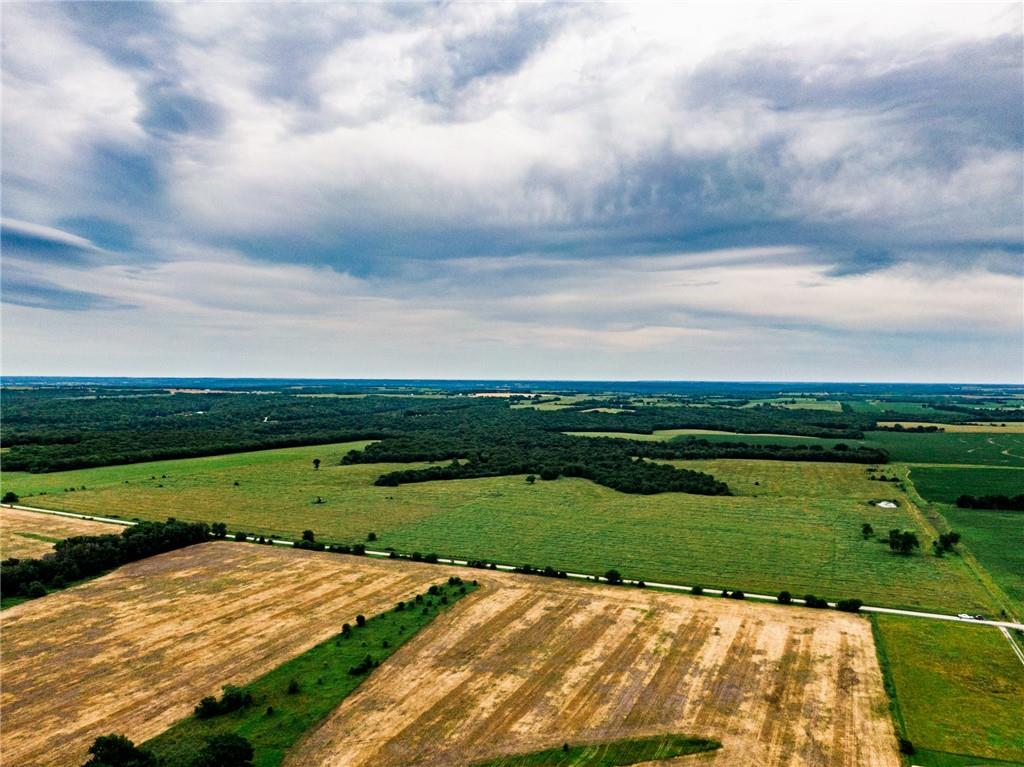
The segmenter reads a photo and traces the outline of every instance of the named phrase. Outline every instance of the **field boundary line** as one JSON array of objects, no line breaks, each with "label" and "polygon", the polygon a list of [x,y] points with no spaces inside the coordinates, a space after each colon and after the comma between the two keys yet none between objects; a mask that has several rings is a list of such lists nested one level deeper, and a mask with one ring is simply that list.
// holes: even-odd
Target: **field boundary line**
[{"label": "field boundary line", "polygon": [[997,627],[1010,644],[1014,653],[1024,666],[1024,652],[1010,634],[1006,627],[1002,626]]},{"label": "field boundary line", "polygon": [[[928,619],[969,623],[973,625],[988,625],[1002,628],[1024,630],[1024,623],[975,619],[964,619],[954,615],[866,605],[861,605],[860,612],[889,614]],[[19,505],[0,504],[2,507],[94,521],[100,521],[129,526],[139,524],[134,521],[86,515]],[[694,586],[624,578],[620,584],[627,586],[637,586],[642,582],[646,587],[678,593],[693,593]],[[566,579],[586,582],[607,583],[605,576],[566,572]],[[744,592],[744,599],[763,602],[778,603],[777,596]],[[437,563],[469,568],[469,561],[464,559],[437,557]],[[365,555],[373,558],[393,559],[391,551],[365,549]],[[507,572],[515,572],[516,566],[492,563],[493,567],[472,569],[492,569]],[[726,596],[729,590],[702,587],[702,594]],[[264,538],[272,544],[295,547],[295,541],[284,539]],[[790,603],[798,605],[807,604],[803,598],[793,597]],[[246,542],[255,542],[258,536],[246,535]],[[828,608],[837,608],[837,602],[826,602]],[[235,537],[230,532],[227,539],[234,541]]]}]

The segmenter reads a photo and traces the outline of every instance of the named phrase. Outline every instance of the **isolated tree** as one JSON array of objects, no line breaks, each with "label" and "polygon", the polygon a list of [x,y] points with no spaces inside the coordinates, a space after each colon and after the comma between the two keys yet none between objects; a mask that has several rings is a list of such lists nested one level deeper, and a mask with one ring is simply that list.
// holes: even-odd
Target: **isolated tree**
[{"label": "isolated tree", "polygon": [[377,539],[377,534],[374,532],[369,532],[367,536],[367,541],[372,542],[376,541]]},{"label": "isolated tree", "polygon": [[313,531],[307,529],[302,532],[302,540],[311,543],[315,543],[315,535]]},{"label": "isolated tree", "polygon": [[253,746],[243,737],[233,733],[224,733],[208,738],[205,746],[198,753],[191,763],[191,767],[251,767],[254,756]]},{"label": "isolated tree", "polygon": [[531,485],[535,483],[537,477],[533,474],[531,474],[526,477],[526,482]]},{"label": "isolated tree", "polygon": [[312,463],[313,463],[314,470],[318,470],[320,466],[322,460],[318,458],[314,458]]},{"label": "isolated tree", "polygon": [[784,590],[779,593],[777,597],[777,601],[781,604],[791,604],[792,600],[792,596],[790,592]]},{"label": "isolated tree", "polygon": [[364,615],[360,614],[356,616],[356,623],[358,627],[364,627],[366,623],[366,619]]},{"label": "isolated tree", "polygon": [[88,751],[92,757],[83,767],[155,767],[156,761],[151,752],[138,748],[133,742],[123,735],[111,734],[97,737]]},{"label": "isolated tree", "polygon": [[861,529],[862,535],[865,540],[871,537],[874,533],[874,529],[870,523],[864,522]]},{"label": "isolated tree", "polygon": [[606,572],[604,577],[609,584],[622,584],[622,577],[620,573],[615,569],[611,569]]},{"label": "isolated tree", "polygon": [[221,522],[216,522],[211,525],[211,534],[216,538],[225,538],[227,534],[227,527],[225,523]]},{"label": "isolated tree", "polygon": [[7,491],[3,496],[1,502],[7,504],[15,504],[19,502],[20,498],[17,494],[12,491]]}]

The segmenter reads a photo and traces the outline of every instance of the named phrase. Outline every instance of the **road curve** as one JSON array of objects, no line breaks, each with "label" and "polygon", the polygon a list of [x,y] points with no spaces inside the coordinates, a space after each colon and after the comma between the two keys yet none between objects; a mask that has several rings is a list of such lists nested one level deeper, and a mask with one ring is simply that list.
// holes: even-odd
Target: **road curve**
[{"label": "road curve", "polygon": [[[1006,621],[963,619],[955,615],[864,605],[859,610],[868,613],[888,614],[927,619],[959,622],[998,627],[1006,633],[1006,629],[1015,629],[1024,631],[1024,624]],[[98,521],[131,526],[137,522],[117,518],[80,514],[15,504],[1,504],[10,508],[81,519]],[[651,581],[643,581],[645,586],[663,590],[684,593],[691,593],[694,587],[682,585]],[[571,579],[605,583],[605,577],[572,572],[568,572],[567,577]],[[769,595],[744,592],[745,599],[760,601],[777,602],[777,597]],[[468,566],[468,560],[438,557],[438,563],[460,566]],[[381,558],[390,558],[391,552],[366,549],[366,555]],[[294,541],[282,539],[270,539],[273,544],[294,546]],[[704,588],[703,593],[711,595],[722,595],[727,592],[718,589]],[[505,571],[514,571],[516,567],[509,565],[494,564],[494,569]],[[632,579],[622,579],[624,585],[637,585],[639,581]],[[804,599],[793,597],[792,604],[806,604]],[[1009,636],[1007,636],[1020,658],[1019,649]],[[828,602],[828,607],[835,608],[836,602]],[[254,541],[257,536],[247,536],[247,540]]]}]

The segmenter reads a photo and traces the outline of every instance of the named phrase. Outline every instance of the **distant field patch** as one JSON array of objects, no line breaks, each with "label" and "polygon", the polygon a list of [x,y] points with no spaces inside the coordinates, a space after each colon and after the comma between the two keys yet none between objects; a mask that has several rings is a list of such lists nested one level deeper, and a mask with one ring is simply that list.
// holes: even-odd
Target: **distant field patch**
[{"label": "distant field patch", "polygon": [[1024,434],[1024,422],[996,422],[961,424],[950,424],[916,421],[879,421],[877,425],[885,427],[893,427],[898,425],[906,429],[922,427],[937,427],[948,433],[984,433],[1007,434]]},{"label": "distant field patch", "polygon": [[52,552],[54,543],[72,536],[85,535],[120,534],[124,528],[120,525],[82,520],[54,515],[0,507],[0,549],[2,549],[2,558],[37,558]]},{"label": "distant field patch", "polygon": [[[415,637],[289,753],[285,765],[343,765],[351,767],[459,767],[482,763],[509,765],[559,764],[520,760],[516,755],[561,747],[675,733],[721,741],[722,749],[693,758],[698,765],[792,767],[832,764],[896,767],[900,764],[868,621],[859,616],[569,583],[483,573],[483,587]],[[814,748],[806,747],[812,732]]]},{"label": "distant field patch", "polygon": [[[1021,725],[1021,713],[1024,709],[1024,668],[1001,633],[991,627],[879,615],[877,620],[908,736],[917,749],[1024,763],[1024,729]],[[939,754],[914,756],[913,762],[928,767],[957,763]]]},{"label": "distant field patch", "polygon": [[448,574],[445,568],[263,546],[222,542],[203,544],[129,564],[102,578],[10,608],[4,614],[3,725],[0,742],[5,764],[71,767],[84,763],[88,746],[97,735],[121,732],[136,742],[147,740],[190,713],[201,697],[218,693],[222,684],[243,684],[337,633],[344,622],[353,623],[356,614],[374,615],[416,595]]},{"label": "distant field patch", "polygon": [[[523,476],[428,482],[388,488],[373,485],[380,474],[409,464],[336,465],[351,445],[334,445],[101,468],[44,475],[4,475],[4,483],[22,493],[50,488],[47,495],[34,495],[25,503],[73,511],[162,520],[171,515],[189,521],[223,521],[233,530],[297,538],[307,528],[327,542],[355,543],[376,532],[378,547],[563,569],[599,573],[615,566],[628,577],[774,593],[781,589],[836,598],[857,597],[868,603],[947,610],[971,606],[979,612],[991,609],[990,600],[959,558],[918,555],[907,558],[892,555],[884,544],[863,540],[859,530],[865,521],[879,531],[914,528],[927,548],[929,536],[903,504],[889,511],[870,504],[873,499],[904,497],[894,484],[868,481],[865,467],[859,465],[738,460],[676,463],[680,467],[711,468],[734,486],[735,497],[710,497],[671,493],[646,496],[622,494],[579,478],[527,483]],[[314,456],[323,459],[318,472],[311,466]],[[65,492],[63,488],[84,485],[88,489]]]},{"label": "distant field patch", "polygon": [[587,437],[605,437],[629,439],[641,441],[664,441],[693,438],[715,441],[741,442],[749,444],[780,444],[784,445],[801,444],[818,444],[829,448],[840,442],[853,445],[860,444],[855,440],[829,439],[782,434],[767,434],[763,433],[751,434],[718,430],[686,428],[674,429],[656,430],[650,434],[623,432],[564,432],[570,436]]},{"label": "distant field patch", "polygon": [[502,757],[473,765],[473,767],[621,767],[654,761],[660,761],[715,750],[721,746],[716,741],[677,735],[662,735],[643,738],[628,738],[582,746],[565,744],[560,748],[554,748],[528,754]]}]

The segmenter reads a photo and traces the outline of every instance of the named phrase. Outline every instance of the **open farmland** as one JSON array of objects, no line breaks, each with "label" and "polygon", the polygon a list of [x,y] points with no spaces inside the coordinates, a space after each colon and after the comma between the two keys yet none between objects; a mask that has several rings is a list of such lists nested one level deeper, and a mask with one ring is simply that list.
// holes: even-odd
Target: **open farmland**
[{"label": "open farmland", "polygon": [[881,650],[887,658],[899,708],[906,728],[906,735],[918,751],[912,762],[925,767],[978,764],[971,757],[997,759],[1009,763],[1024,763],[1024,731],[1021,714],[1024,709],[1024,665],[1017,659],[1005,637],[998,631],[989,627],[879,615],[875,619],[879,628]]},{"label": "open farmland", "polygon": [[1016,602],[1019,614],[1024,614],[1024,512],[1006,512],[988,510],[962,509],[947,507],[941,510],[953,529],[962,534],[964,542],[1007,595]]},{"label": "open farmland", "polygon": [[52,552],[54,543],[72,536],[89,535],[118,534],[124,529],[121,525],[84,520],[26,511],[0,506],[0,549],[2,549],[2,558],[21,558],[32,557],[36,558]]},{"label": "open farmland", "polygon": [[[864,521],[882,533],[893,527],[916,530],[926,548],[928,533],[902,500],[897,510],[872,506],[871,499],[904,497],[893,484],[869,481],[863,465],[741,460],[673,462],[678,466],[710,471],[733,486],[734,497],[707,497],[672,492],[646,496],[624,494],[579,478],[529,484],[520,476],[430,482],[381,488],[372,484],[380,474],[408,464],[336,465],[352,443],[80,470],[43,475],[4,475],[5,483],[23,493],[47,491],[24,502],[78,512],[162,520],[171,515],[184,520],[224,521],[233,530],[298,537],[303,529],[313,529],[324,541],[362,542],[370,530],[378,534],[377,546],[463,557],[597,573],[615,567],[628,577],[775,593],[780,589],[903,607],[982,612],[993,609],[988,597],[958,557],[894,556],[883,543],[863,540],[859,532]],[[318,472],[311,465],[314,457],[324,460]]]},{"label": "open farmland", "polygon": [[572,744],[672,733],[719,740],[723,749],[691,760],[704,765],[897,767],[899,763],[868,621],[856,616],[576,584],[487,575],[482,590],[457,604],[444,621],[435,622],[400,650],[289,754],[286,764],[361,767],[462,766],[497,757]]},{"label": "open farmland", "polygon": [[417,594],[447,574],[445,568],[241,544],[209,542],[123,566],[108,576],[12,608],[3,614],[4,669],[2,699],[4,723],[0,745],[6,765],[79,765],[95,736],[120,731],[137,742],[152,737],[189,713],[201,697],[218,692],[222,684],[243,684],[337,633],[344,622],[351,622],[357,613],[373,615]]}]

